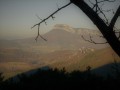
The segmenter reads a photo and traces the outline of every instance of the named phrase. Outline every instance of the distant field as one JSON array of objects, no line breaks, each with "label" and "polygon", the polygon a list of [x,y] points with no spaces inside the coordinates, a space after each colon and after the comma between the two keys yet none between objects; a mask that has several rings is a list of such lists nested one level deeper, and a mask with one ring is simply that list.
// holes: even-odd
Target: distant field
[{"label": "distant field", "polygon": [[[5,77],[8,78],[13,76],[19,73],[20,73],[37,68],[39,68],[43,66],[48,66],[54,68],[62,69],[64,66],[66,70],[70,72],[70,71],[77,70],[85,70],[87,66],[91,66],[93,70],[94,69],[107,64],[112,63],[114,62],[114,58],[119,62],[120,62],[120,58],[116,56],[113,52],[110,48],[104,48],[104,49],[93,51],[95,52],[89,52],[85,54],[83,54],[79,51],[74,50],[70,50],[58,51],[44,54],[40,54],[34,55],[35,54],[29,55],[29,58],[23,57],[23,61],[22,58],[18,58],[18,62],[16,57],[16,60],[14,57],[10,59],[11,58],[5,57],[4,56],[5,61],[1,62],[0,63],[0,71],[4,73]],[[10,50],[9,52],[11,52]],[[113,56],[114,54],[115,56]]]},{"label": "distant field", "polygon": [[94,52],[89,53],[83,56],[80,56],[80,53],[76,54],[76,56],[75,56],[69,60],[68,61],[62,60],[64,61],[57,62],[51,65],[53,67],[57,67],[61,69],[61,68],[65,67],[68,71],[79,70],[85,70],[87,66],[91,66],[93,70],[94,69],[104,65],[111,63],[114,63],[114,59],[118,62],[120,62],[120,58],[109,48],[105,48],[105,49],[98,50]]}]

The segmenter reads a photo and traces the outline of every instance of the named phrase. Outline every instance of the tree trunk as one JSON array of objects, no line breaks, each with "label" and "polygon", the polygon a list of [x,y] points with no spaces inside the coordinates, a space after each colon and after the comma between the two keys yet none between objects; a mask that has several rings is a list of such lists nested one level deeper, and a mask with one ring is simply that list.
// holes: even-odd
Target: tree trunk
[{"label": "tree trunk", "polygon": [[115,36],[115,31],[114,33],[113,28],[111,28],[104,23],[104,22],[92,8],[87,5],[84,1],[85,0],[71,0],[71,2],[80,8],[91,20],[98,28],[106,39],[109,44],[112,48],[118,55],[119,57],[120,55],[120,42],[116,35]]}]

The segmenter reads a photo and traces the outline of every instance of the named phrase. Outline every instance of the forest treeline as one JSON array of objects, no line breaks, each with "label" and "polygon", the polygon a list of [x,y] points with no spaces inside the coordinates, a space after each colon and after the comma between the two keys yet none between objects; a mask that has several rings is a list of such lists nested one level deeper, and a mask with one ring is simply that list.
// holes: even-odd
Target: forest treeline
[{"label": "forest treeline", "polygon": [[71,89],[76,90],[80,89],[83,90],[94,90],[92,89],[100,90],[104,89],[108,90],[109,89],[116,90],[120,90],[120,85],[119,87],[120,81],[120,74],[118,73],[117,72],[115,77],[113,77],[109,75],[106,77],[104,77],[91,73],[91,68],[89,67],[84,71],[74,71],[69,73],[67,72],[66,71],[64,67],[62,70],[55,69],[51,69],[51,68],[43,70],[44,69],[39,69],[35,72],[30,74],[30,75],[24,73],[16,76],[16,77],[9,79],[4,81],[4,77],[3,77],[1,72],[0,77],[0,90],[24,90],[28,89],[33,90],[67,90]]}]

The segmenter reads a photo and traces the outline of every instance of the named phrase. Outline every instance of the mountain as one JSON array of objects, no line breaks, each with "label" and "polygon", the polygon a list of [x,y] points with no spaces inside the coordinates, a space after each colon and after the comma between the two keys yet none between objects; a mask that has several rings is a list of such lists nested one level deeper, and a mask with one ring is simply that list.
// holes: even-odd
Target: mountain
[{"label": "mountain", "polygon": [[91,38],[96,42],[105,42],[105,40],[104,39],[99,37],[100,36],[100,32],[97,30],[93,30],[85,28],[75,28],[68,25],[60,24],[58,24],[54,26],[53,29],[48,32],[42,36],[47,39],[47,42],[42,39],[39,37],[37,42],[36,44],[35,38],[31,37],[33,38],[20,39],[14,40],[3,40],[1,41],[0,39],[1,44],[0,47],[4,47],[7,48],[12,47],[16,47],[20,49],[18,50],[24,51],[31,52],[29,51],[36,52],[36,50],[39,54],[40,52],[43,53],[48,53],[61,50],[80,50],[84,49],[84,50],[88,49],[88,48],[92,50],[92,49],[97,50],[95,49],[100,49],[110,46],[106,44],[94,44],[86,41],[81,38],[82,34],[86,39],[90,40],[89,34],[90,35],[94,38]]},{"label": "mountain", "polygon": [[20,73],[28,70],[37,68],[41,67],[46,66],[61,68],[65,67],[68,71],[77,70],[75,69],[84,70],[87,66],[91,66],[94,69],[101,66],[102,65],[110,63],[114,59],[111,53],[113,53],[114,52],[110,49],[108,44],[96,44],[90,43],[82,39],[81,36],[82,35],[87,39],[89,39],[89,35],[90,35],[94,38],[91,38],[97,42],[102,42],[105,40],[104,39],[97,36],[101,36],[100,35],[99,31],[95,30],[88,29],[84,28],[76,28],[66,25],[62,24],[58,24],[54,26],[52,30],[51,30],[42,36],[48,40],[46,41],[42,40],[44,39],[39,38],[37,42],[37,44],[34,38],[21,39],[13,40],[0,40],[0,72],[4,72],[7,77],[9,77],[15,75],[16,73]]},{"label": "mountain", "polygon": [[101,35],[99,31],[98,30],[94,30],[83,28],[73,28],[67,25],[62,24],[58,24],[54,26],[53,29],[44,35],[42,36],[44,37],[48,40],[45,44],[48,46],[54,46],[54,47],[56,46],[60,48],[60,49],[67,50],[78,50],[80,48],[85,47],[83,48],[88,48],[99,49],[104,48],[108,46],[107,44],[101,44],[103,45],[99,44],[96,45],[94,44],[86,41],[82,38],[80,37],[83,36],[87,39],[90,40],[90,36],[89,38],[90,34],[93,38],[92,39],[96,42],[105,42],[105,40],[104,39],[99,37]]}]

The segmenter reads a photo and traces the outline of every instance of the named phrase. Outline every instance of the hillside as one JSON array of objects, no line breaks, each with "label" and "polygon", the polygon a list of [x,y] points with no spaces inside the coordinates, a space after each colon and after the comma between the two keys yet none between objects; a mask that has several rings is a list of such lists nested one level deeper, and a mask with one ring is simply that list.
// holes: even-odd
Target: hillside
[{"label": "hillside", "polygon": [[[93,69],[97,68],[104,65],[114,63],[114,60],[117,60],[115,61],[120,62],[120,58],[117,56],[116,55],[113,51],[112,49],[108,48],[104,48],[104,49],[93,51],[95,52],[90,52],[86,54],[81,54],[81,52],[79,51],[75,53],[72,55],[70,55],[69,59],[66,59],[62,61],[54,63],[51,65],[50,66],[55,68],[56,67],[60,69],[63,69],[61,68],[65,67],[67,71],[80,70],[86,70],[86,67],[89,66]],[[113,56],[114,55],[116,56]]]},{"label": "hillside", "polygon": [[52,30],[42,36],[48,40],[47,42],[43,41],[45,40],[39,39],[37,43],[35,42],[34,38],[21,39],[13,40],[0,40],[0,72],[3,72],[5,76],[9,77],[22,72],[33,69],[45,66],[56,67],[60,69],[64,67],[69,71],[76,70],[85,70],[87,66],[91,66],[94,69],[101,66],[102,65],[108,64],[111,62],[113,62],[113,58],[114,59],[112,55],[113,51],[110,49],[108,44],[99,44],[95,45],[95,44],[84,41],[81,37],[81,35],[84,35],[88,40],[89,38],[89,34],[91,34],[94,38],[93,37],[94,40],[97,39],[97,41],[101,42],[105,40],[96,37],[96,35],[100,35],[100,34],[97,30],[93,30],[82,28],[73,28],[67,25],[59,24],[60,25],[55,25]]}]

